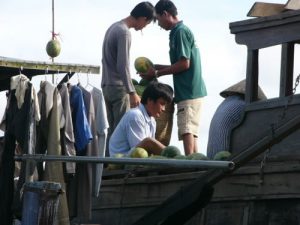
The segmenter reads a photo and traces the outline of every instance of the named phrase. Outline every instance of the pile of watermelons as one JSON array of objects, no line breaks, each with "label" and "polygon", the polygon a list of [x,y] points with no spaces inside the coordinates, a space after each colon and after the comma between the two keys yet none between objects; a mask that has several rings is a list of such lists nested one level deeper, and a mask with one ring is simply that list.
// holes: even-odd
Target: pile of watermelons
[{"label": "pile of watermelons", "polygon": [[[181,154],[181,151],[175,146],[166,146],[161,153],[161,155],[149,155],[147,151],[145,149],[138,147],[133,150],[129,156],[126,156],[122,154],[115,154],[114,157],[119,158],[127,157],[134,158],[140,158],[159,159],[180,160],[208,160],[207,156],[201,153],[194,153],[187,156]],[[109,164],[107,168],[107,169],[111,170],[115,170],[128,169],[126,170],[141,168],[155,168],[159,167],[159,165],[155,166],[135,165],[110,164]],[[230,152],[227,151],[223,151],[216,154],[213,160],[227,160],[230,156]]]}]

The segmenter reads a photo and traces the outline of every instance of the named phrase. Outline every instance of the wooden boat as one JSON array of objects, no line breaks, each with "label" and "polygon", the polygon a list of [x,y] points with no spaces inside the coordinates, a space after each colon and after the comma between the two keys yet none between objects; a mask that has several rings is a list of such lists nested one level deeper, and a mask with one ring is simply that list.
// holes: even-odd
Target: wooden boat
[{"label": "wooden boat", "polygon": [[[179,170],[162,168],[154,170],[117,171],[113,174],[108,172],[104,173],[100,196],[94,199],[93,206],[93,222],[105,225],[145,225],[166,224],[213,225],[266,225],[300,224],[300,184],[299,180],[300,138],[300,95],[294,93],[293,78],[295,45],[299,43],[300,37],[300,10],[283,12],[277,15],[252,19],[230,23],[231,33],[235,35],[236,42],[247,46],[248,54],[246,76],[246,99],[247,105],[242,119],[239,126],[233,131],[230,143],[232,155],[230,159],[237,165],[233,171],[227,171],[218,169],[202,170]],[[278,97],[257,102],[259,70],[259,50],[270,46],[281,45],[281,65],[279,95]]]}]

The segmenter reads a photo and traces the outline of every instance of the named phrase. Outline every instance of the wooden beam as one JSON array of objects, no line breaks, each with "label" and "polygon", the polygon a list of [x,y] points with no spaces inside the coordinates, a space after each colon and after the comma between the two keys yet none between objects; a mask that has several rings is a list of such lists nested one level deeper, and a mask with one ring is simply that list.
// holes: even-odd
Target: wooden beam
[{"label": "wooden beam", "polygon": [[300,40],[300,13],[299,9],[294,11],[287,11],[277,15],[266,17],[257,18],[241,21],[230,23],[230,29],[231,33],[236,34],[235,38],[237,43],[247,45],[248,48],[253,49],[257,49],[269,47],[276,45],[281,45],[282,43],[293,42]]},{"label": "wooden beam", "polygon": [[23,60],[0,57],[0,67],[13,68],[22,69],[26,69],[39,70],[57,73],[58,71],[64,73],[72,72],[79,73],[79,72],[84,73],[99,74],[100,72],[100,67],[98,66],[91,65],[77,64],[55,63],[48,62],[34,61]]},{"label": "wooden beam", "polygon": [[300,0],[290,0],[286,3],[285,8],[285,9],[294,10],[299,10],[300,8]]},{"label": "wooden beam", "polygon": [[246,103],[250,103],[257,100],[258,98],[258,82],[259,64],[258,59],[259,51],[258,49],[254,50],[250,49],[248,49],[247,57],[247,61],[246,80],[246,86],[245,99]]},{"label": "wooden beam", "polygon": [[280,82],[280,86],[279,97],[283,97],[287,96],[292,95],[293,91],[293,80],[294,60],[294,43],[284,43],[286,44],[282,44],[281,61],[281,67]]},{"label": "wooden beam", "polygon": [[284,4],[265,3],[263,3],[265,2],[255,2],[248,13],[247,16],[252,17],[262,17],[275,15],[280,13],[286,10]]}]

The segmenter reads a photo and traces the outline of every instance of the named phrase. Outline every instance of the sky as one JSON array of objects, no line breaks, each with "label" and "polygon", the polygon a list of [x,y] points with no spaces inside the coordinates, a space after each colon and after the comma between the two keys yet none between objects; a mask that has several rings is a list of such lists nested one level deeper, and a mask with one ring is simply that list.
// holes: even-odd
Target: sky
[{"label": "sky", "polygon": [[[210,121],[216,109],[223,99],[218,93],[246,77],[246,68],[247,50],[245,46],[236,44],[234,35],[230,33],[229,23],[252,18],[246,16],[255,1],[251,0],[216,0],[212,1],[194,0],[173,0],[178,9],[178,18],[191,28],[197,41],[200,50],[203,76],[208,90],[208,96],[204,98],[199,137],[199,152],[206,154],[206,148]],[[55,0],[55,32],[58,33],[62,48],[60,55],[54,61],[60,63],[73,63],[101,66],[101,51],[103,38],[106,30],[111,24],[128,16],[135,5],[141,2],[136,0],[67,0],[59,1]],[[52,21],[52,0],[0,0],[0,56],[27,60],[51,62],[45,50],[47,42],[51,39]],[[130,53],[131,68],[132,77],[138,80],[140,79],[136,73],[133,66],[134,59],[139,56],[145,56],[151,59],[156,64],[169,64],[168,48],[168,38],[169,32],[162,29],[156,23],[152,23],[141,31],[131,30],[132,36],[132,43]],[[279,91],[280,57],[281,49],[279,45],[271,48],[267,48],[260,51],[259,72],[259,83],[268,98],[278,97]],[[172,136],[170,145],[175,145],[183,150],[182,142],[177,141],[177,125],[175,116]],[[89,75],[89,82],[100,89],[101,73],[96,75]],[[78,74],[71,79],[71,83],[87,83],[87,74]],[[51,80],[43,75],[34,78],[32,82],[37,90],[39,89],[39,82],[46,79]],[[159,81],[172,85],[172,75],[159,78]],[[286,4],[284,0],[263,0],[266,2]],[[1,103],[0,116],[4,113],[4,107]],[[5,99],[3,92],[0,97],[1,102]],[[300,70],[295,64],[295,74]],[[299,51],[296,46],[296,60]],[[154,5],[158,1],[149,1]]]}]

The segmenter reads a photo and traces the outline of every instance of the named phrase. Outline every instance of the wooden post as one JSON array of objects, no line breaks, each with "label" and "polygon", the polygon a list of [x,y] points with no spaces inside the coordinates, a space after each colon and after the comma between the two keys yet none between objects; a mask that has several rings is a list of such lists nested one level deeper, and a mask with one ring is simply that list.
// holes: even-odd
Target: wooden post
[{"label": "wooden post", "polygon": [[293,91],[293,81],[294,53],[294,43],[284,43],[283,45],[282,43],[281,62],[281,67],[280,82],[280,86],[279,97],[283,97],[287,96],[292,95]]},{"label": "wooden post", "polygon": [[259,50],[257,49],[249,49],[248,47],[247,61],[246,80],[246,88],[245,99],[246,103],[250,103],[257,100],[258,98],[258,81],[259,67],[258,60]]}]

